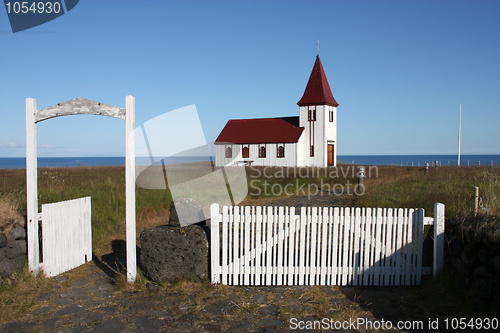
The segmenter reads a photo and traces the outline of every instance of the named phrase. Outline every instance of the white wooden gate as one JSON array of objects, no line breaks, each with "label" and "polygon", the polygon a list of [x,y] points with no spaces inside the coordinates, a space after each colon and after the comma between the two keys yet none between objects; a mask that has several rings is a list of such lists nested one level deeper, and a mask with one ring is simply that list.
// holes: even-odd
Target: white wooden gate
[{"label": "white wooden gate", "polygon": [[[218,204],[213,204],[211,208],[211,282],[232,285],[351,285],[379,286],[420,285],[422,274],[428,274],[442,270],[442,244],[434,243],[434,270],[430,267],[422,267],[422,259],[424,232],[424,225],[433,223],[435,219],[424,217],[424,209],[319,208],[315,207],[302,208],[299,215],[295,215],[295,207],[223,207],[221,213]],[[444,230],[444,204],[435,204],[435,216],[439,217],[435,227],[434,242],[442,242]]]},{"label": "white wooden gate", "polygon": [[107,116],[125,120],[126,150],[125,154],[126,192],[126,238],[127,280],[132,283],[136,279],[136,219],[135,196],[135,182],[136,178],[135,169],[135,97],[126,95],[126,109],[81,98],[77,98],[37,110],[36,100],[32,98],[26,98],[26,173],[27,195],[27,227],[28,241],[27,248],[29,269],[34,273],[38,272],[40,264],[39,259],[39,244],[38,233],[39,229],[38,218],[37,143],[37,123],[56,117],[81,114],[89,114]]},{"label": "white wooden gate", "polygon": [[41,215],[42,225],[42,267],[44,272],[48,277],[52,277],[84,264],[92,259],[91,215],[91,197],[85,197],[77,199],[42,205],[42,211]]}]

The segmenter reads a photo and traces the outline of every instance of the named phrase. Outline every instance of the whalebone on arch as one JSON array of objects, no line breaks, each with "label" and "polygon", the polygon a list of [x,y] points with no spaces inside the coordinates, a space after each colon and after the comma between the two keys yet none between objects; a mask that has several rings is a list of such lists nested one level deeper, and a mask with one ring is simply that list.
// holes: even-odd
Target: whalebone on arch
[{"label": "whalebone on arch", "polygon": [[34,119],[36,123],[52,118],[66,115],[87,114],[100,115],[112,117],[125,120],[125,109],[110,105],[101,103],[78,97],[74,99],[41,109],[36,111]]}]

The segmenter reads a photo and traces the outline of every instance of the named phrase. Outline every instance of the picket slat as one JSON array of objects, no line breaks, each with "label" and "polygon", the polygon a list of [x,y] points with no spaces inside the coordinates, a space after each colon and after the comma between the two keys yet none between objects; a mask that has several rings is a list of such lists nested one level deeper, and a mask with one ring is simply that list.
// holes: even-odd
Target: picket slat
[{"label": "picket slat", "polygon": [[273,213],[273,207],[268,207],[268,213],[265,218],[266,228],[267,233],[266,234],[266,249],[265,247],[266,259],[265,264],[266,270],[265,275],[266,273],[266,285],[272,285],[271,274],[272,276],[272,235]]},{"label": "picket slat", "polygon": [[423,243],[424,221],[424,209],[419,209],[418,212],[418,223],[417,227],[418,231],[418,237],[417,258],[417,263],[416,284],[420,285],[421,281],[422,263]]},{"label": "picket slat", "polygon": [[328,268],[327,263],[327,250],[330,246],[327,241],[327,237],[328,219],[329,215],[327,206],[322,209],[322,216],[321,227],[322,225],[321,234],[321,263],[320,267],[321,273],[319,284],[322,285],[326,285],[327,272]]},{"label": "picket slat", "polygon": [[411,285],[410,277],[412,273],[411,269],[412,261],[412,209],[407,209],[405,219],[406,237],[405,256],[404,281],[404,285]]},{"label": "picket slat", "polygon": [[263,230],[262,207],[256,207],[256,252],[256,258],[255,262],[256,270],[256,278],[255,285],[261,285],[263,282],[263,268],[262,270],[263,263],[261,259],[263,252],[263,239],[262,234]]},{"label": "picket slat", "polygon": [[295,245],[296,232],[295,219],[296,219],[295,214],[295,207],[290,207],[289,225],[288,232],[289,230],[288,237],[288,272],[287,270],[288,285],[294,285],[296,282],[296,273],[295,269],[296,265],[295,256],[296,258],[296,251],[297,247]]},{"label": "picket slat", "polygon": [[284,285],[283,276],[283,263],[284,243],[284,231],[283,233],[285,223],[284,220],[287,215],[288,217],[288,207],[285,215],[285,207],[279,207],[278,216],[278,231],[277,229],[278,237],[278,245],[277,272],[277,282],[276,284],[280,285]]}]

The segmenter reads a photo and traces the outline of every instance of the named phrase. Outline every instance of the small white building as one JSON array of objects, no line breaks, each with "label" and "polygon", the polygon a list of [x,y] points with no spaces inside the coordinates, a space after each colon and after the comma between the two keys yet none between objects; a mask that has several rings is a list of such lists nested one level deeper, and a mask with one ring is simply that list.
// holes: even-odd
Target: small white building
[{"label": "small white building", "polygon": [[299,116],[291,117],[229,120],[215,142],[215,160],[216,166],[248,165],[293,167],[314,166],[319,167],[336,166],[337,160],[337,108],[338,104],[332,94],[320,59],[318,54],[303,96],[297,104],[299,105]]}]

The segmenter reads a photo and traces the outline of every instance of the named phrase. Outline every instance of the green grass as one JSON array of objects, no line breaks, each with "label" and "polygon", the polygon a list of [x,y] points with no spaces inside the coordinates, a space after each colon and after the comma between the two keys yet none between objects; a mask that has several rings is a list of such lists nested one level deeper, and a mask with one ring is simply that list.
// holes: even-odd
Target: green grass
[{"label": "green grass", "polygon": [[424,208],[428,215],[432,215],[434,203],[440,202],[446,204],[446,217],[466,216],[472,213],[473,207],[474,186],[478,186],[484,207],[491,214],[498,214],[500,210],[500,167],[491,168],[487,167],[482,168],[476,167],[463,168],[453,167],[446,167],[432,168],[427,176],[423,168],[385,167],[380,167],[380,178],[366,180],[366,194],[359,198],[358,205],[365,207]]}]

